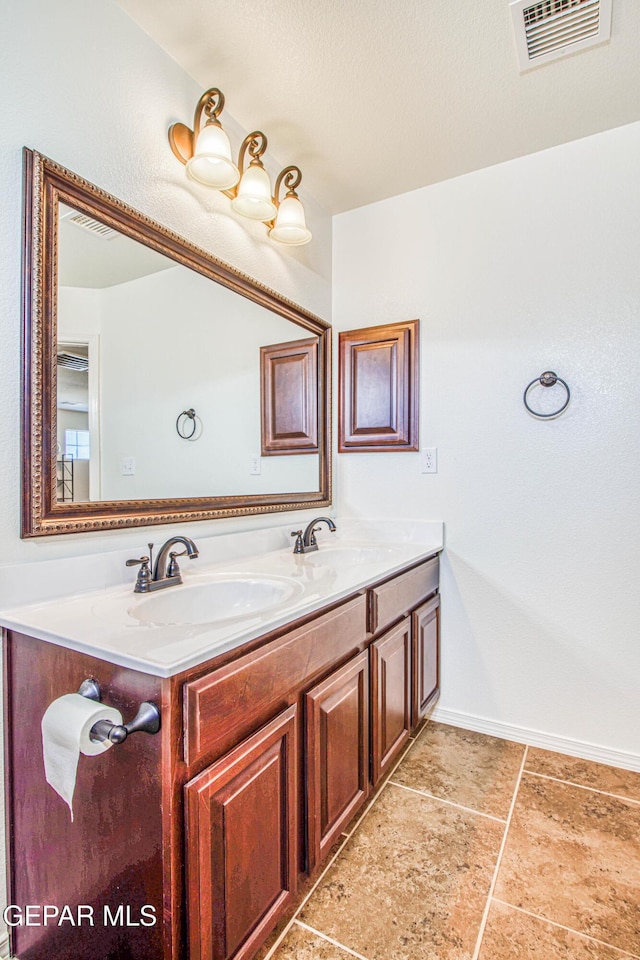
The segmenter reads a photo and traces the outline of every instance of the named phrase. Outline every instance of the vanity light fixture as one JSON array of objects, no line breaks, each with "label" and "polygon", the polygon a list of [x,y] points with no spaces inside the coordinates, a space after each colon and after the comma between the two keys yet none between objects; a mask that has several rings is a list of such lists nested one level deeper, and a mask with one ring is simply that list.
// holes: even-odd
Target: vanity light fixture
[{"label": "vanity light fixture", "polygon": [[[217,88],[211,88],[203,93],[195,109],[193,130],[181,123],[174,123],[169,130],[169,142],[174,155],[186,168],[187,175],[196,182],[220,191],[230,198],[233,212],[248,218],[265,222],[269,229],[268,235],[274,240],[287,245],[301,245],[307,243],[312,236],[306,225],[304,209],[296,191],[302,179],[301,170],[296,166],[288,166],[281,171],[277,178],[273,195],[269,177],[262,160],[268,144],[266,135],[260,131],[254,131],[245,138],[240,148],[237,167],[233,161],[230,142],[219,119],[225,103],[224,94]],[[279,198],[283,183],[287,191],[283,198]],[[246,167],[247,154],[250,159]]]}]

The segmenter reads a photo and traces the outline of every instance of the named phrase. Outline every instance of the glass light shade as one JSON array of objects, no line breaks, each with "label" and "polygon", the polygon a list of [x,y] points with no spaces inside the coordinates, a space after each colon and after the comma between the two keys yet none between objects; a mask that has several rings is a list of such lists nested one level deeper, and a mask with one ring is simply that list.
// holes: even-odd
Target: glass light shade
[{"label": "glass light shade", "polygon": [[193,156],[186,164],[187,175],[198,183],[221,190],[229,189],[236,185],[240,177],[239,171],[231,159],[231,149],[229,139],[220,124],[209,122],[203,127],[198,136]]},{"label": "glass light shade", "polygon": [[276,208],[271,198],[271,186],[268,174],[262,165],[252,163],[245,171],[239,183],[237,196],[233,199],[231,205],[235,212],[245,217],[261,221],[272,220],[276,215]]},{"label": "glass light shade", "polygon": [[304,208],[297,196],[287,195],[280,203],[275,224],[269,232],[271,238],[285,244],[294,245],[301,245],[310,241],[312,236],[306,226]]}]

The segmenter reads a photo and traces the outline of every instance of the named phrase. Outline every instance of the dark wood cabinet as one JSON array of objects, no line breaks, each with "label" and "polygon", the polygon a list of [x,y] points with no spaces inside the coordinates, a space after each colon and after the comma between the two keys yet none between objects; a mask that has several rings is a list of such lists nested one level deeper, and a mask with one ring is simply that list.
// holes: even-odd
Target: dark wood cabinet
[{"label": "dark wood cabinet", "polygon": [[189,960],[241,960],[252,955],[273,927],[292,899],[297,885],[296,707],[292,706],[199,775],[185,786],[186,810],[186,859]]},{"label": "dark wood cabinet", "polygon": [[412,617],[413,669],[414,673],[413,688],[412,723],[414,727],[425,715],[428,708],[439,695],[439,661],[440,599],[439,594],[413,612]]},{"label": "dark wood cabinet", "polygon": [[267,456],[318,453],[318,398],[317,381],[318,359],[318,337],[260,347],[261,393],[261,456]]},{"label": "dark wood cabinet", "polygon": [[409,321],[342,332],[339,336],[339,452],[363,452],[418,451],[419,434],[418,425],[419,393],[419,346],[418,342],[419,320]]},{"label": "dark wood cabinet", "polygon": [[369,654],[365,650],[306,693],[307,825],[309,869],[313,869],[325,856],[344,827],[364,802],[369,792]]},{"label": "dark wood cabinet", "polygon": [[[433,556],[368,585],[336,603],[175,676],[162,679],[10,631],[5,637],[7,817],[10,850],[9,903],[92,904],[98,917],[104,905],[130,904],[138,914],[144,904],[155,909],[155,926],[14,927],[10,932],[12,955],[27,960],[64,956],[66,960],[88,960],[105,954],[143,960],[250,960],[281,916],[293,909],[300,877],[317,872],[335,841],[373,790],[379,788],[410,733],[438,694],[438,558]],[[80,758],[72,823],[65,802],[44,782],[40,722],[51,700],[77,689],[86,676],[99,680],[104,700],[131,718],[142,700],[153,699],[161,709],[162,725],[158,736],[137,734],[99,758]],[[77,851],[94,851],[89,859]]]},{"label": "dark wood cabinet", "polygon": [[372,699],[372,779],[374,786],[387,771],[411,733],[411,618],[405,618],[402,622],[371,644]]},{"label": "dark wood cabinet", "polygon": [[367,613],[368,633],[377,634],[419,605],[424,599],[438,590],[439,580],[439,560],[437,557],[411,569],[405,573],[401,573],[367,590],[368,606]]}]

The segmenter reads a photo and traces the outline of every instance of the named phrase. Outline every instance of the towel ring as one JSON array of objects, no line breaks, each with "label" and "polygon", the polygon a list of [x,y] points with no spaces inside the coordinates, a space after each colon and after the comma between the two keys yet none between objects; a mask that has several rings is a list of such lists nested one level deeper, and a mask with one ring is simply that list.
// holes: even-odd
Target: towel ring
[{"label": "towel ring", "polygon": [[[566,382],[552,371],[545,371],[539,377],[531,381],[526,388],[523,395],[523,402],[528,412],[538,419],[544,419],[556,417],[562,413],[568,405],[570,400],[570,390]],[[528,400],[528,395],[529,391],[534,385],[539,384],[545,387],[553,387],[556,383],[560,383],[564,388],[566,392],[566,398],[563,404],[557,410],[550,413],[542,413],[534,411],[529,405]]]},{"label": "towel ring", "polygon": [[[178,415],[176,422],[176,431],[181,438],[187,440],[193,440],[197,427],[197,416],[194,408],[187,409]],[[187,422],[182,418],[186,418],[191,421],[191,430],[188,432]]]}]

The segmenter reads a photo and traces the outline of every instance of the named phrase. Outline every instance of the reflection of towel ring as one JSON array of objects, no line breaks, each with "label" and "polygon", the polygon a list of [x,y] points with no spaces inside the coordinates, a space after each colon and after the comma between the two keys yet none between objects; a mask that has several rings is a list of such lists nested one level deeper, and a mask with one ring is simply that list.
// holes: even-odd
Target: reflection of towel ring
[{"label": "reflection of towel ring", "polygon": [[[178,434],[182,439],[189,440],[198,439],[194,436],[197,428],[197,416],[195,411],[192,407],[191,409],[183,411],[178,417],[176,421],[176,429]],[[188,433],[188,428],[186,422],[182,418],[186,418],[191,421],[191,429]]]},{"label": "reflection of towel ring", "polygon": [[[563,412],[569,404],[570,396],[570,391],[566,382],[560,378],[552,371],[546,371],[540,375],[540,377],[533,380],[529,383],[524,392],[523,401],[526,408],[534,417],[541,419],[552,418],[557,416]],[[529,405],[527,398],[528,392],[535,384],[539,384],[545,387],[553,387],[556,383],[560,383],[564,388],[566,392],[566,398],[563,404],[556,410],[550,413],[542,413],[534,411]]]}]

